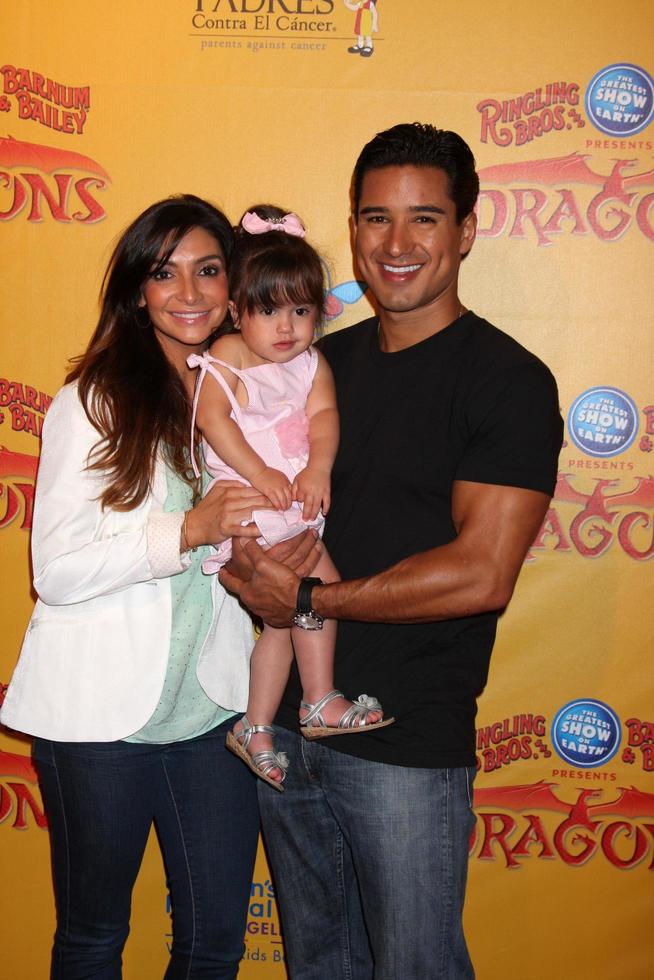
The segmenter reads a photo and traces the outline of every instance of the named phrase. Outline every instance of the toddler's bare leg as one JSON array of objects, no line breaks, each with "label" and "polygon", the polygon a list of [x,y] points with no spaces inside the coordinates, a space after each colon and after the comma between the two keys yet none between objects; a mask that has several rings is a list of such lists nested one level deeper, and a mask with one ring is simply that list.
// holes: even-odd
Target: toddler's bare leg
[{"label": "toddler's bare leg", "polygon": [[[326,619],[321,630],[307,631],[294,626],[290,632],[303,690],[303,700],[313,705],[334,689],[333,667],[337,625],[337,621]],[[338,698],[329,703],[321,713],[327,725],[336,726],[342,715],[352,704],[345,698]],[[312,575],[320,578],[326,583],[339,581],[340,577],[329,555],[324,551]],[[371,711],[368,716],[367,723],[373,723],[382,719],[383,711]],[[301,719],[307,712],[303,709],[299,709]]]},{"label": "toddler's bare leg", "polygon": [[[289,629],[277,629],[266,625],[253,650],[250,665],[249,695],[246,716],[250,725],[271,725],[280,703],[287,682],[293,655]],[[265,733],[257,733],[252,736],[247,749],[251,756],[260,751],[273,749],[272,736]],[[277,767],[266,774],[276,781],[281,781],[282,773]],[[238,735],[243,727],[240,721],[234,726],[234,734]]]}]

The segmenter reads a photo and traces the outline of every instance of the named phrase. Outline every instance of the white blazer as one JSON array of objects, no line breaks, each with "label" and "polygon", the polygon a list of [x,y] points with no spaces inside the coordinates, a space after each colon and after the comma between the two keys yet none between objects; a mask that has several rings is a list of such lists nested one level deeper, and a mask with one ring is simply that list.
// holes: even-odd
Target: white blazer
[{"label": "white blazer", "polygon": [[[64,386],[54,399],[44,421],[42,450],[37,482],[32,537],[34,587],[39,597],[27,629],[20,656],[0,714],[0,722],[15,730],[58,741],[112,741],[135,733],[149,720],[159,700],[167,668],[171,633],[171,575],[183,573],[189,564],[188,556],[178,554],[182,513],[163,513],[167,489],[164,463],[157,461],[152,492],[138,508],[127,512],[102,509],[98,500],[105,482],[102,474],[85,469],[89,453],[99,435],[88,421],[78,397],[76,384]],[[226,709],[241,711],[246,708],[253,633],[250,619],[235,599],[227,594],[214,575],[212,584],[214,617],[197,667],[197,676],[208,697]]]}]

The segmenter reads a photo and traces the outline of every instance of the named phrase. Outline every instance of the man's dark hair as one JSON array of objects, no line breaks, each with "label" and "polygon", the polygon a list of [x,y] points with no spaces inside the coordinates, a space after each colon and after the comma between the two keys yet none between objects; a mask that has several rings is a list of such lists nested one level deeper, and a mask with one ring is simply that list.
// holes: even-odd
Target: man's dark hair
[{"label": "man's dark hair", "polygon": [[355,165],[352,184],[353,215],[357,217],[363,179],[367,172],[393,166],[433,167],[441,169],[447,174],[449,195],[456,207],[456,219],[459,224],[474,208],[479,191],[479,181],[475,168],[475,159],[468,145],[456,132],[438,129],[430,124],[416,122],[399,124],[377,135],[365,145]]}]

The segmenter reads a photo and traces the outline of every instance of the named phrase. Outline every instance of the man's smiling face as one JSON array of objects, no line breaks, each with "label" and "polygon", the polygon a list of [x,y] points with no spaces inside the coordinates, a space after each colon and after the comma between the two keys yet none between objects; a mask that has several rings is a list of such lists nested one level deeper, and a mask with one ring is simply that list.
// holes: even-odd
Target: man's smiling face
[{"label": "man's smiling face", "polygon": [[458,272],[461,259],[471,248],[475,234],[475,217],[470,214],[457,225],[455,204],[449,196],[447,174],[441,168],[406,165],[370,170],[364,175],[355,227],[355,243],[358,265],[382,312],[397,314],[422,311],[427,315],[456,297]]}]

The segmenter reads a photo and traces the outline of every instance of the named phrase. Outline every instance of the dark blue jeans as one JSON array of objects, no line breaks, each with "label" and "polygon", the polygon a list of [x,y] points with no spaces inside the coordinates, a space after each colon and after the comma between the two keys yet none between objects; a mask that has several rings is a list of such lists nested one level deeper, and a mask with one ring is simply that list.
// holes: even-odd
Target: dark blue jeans
[{"label": "dark blue jeans", "polygon": [[194,978],[236,978],[244,947],[244,935],[259,825],[255,778],[241,762],[225,749],[224,742],[233,718],[201,737],[162,745],[126,743],[64,743],[35,739],[33,752],[50,828],[57,917],[51,976],[55,980],[114,980],[121,977],[121,954],[128,934],[132,891],[139,870],[151,825],[154,820],[164,858],[173,911],[173,947],[166,980]]},{"label": "dark blue jeans", "polygon": [[462,917],[470,835],[474,822],[471,807],[473,770],[465,768],[441,769],[413,769],[359,760],[328,748],[329,740],[311,742],[278,728],[275,748],[288,752],[290,764],[282,795],[260,782],[259,797],[264,831],[278,898],[291,980],[470,980],[474,975],[463,934]]}]

